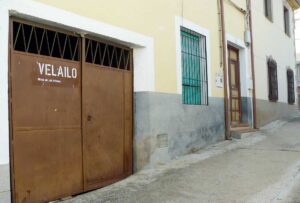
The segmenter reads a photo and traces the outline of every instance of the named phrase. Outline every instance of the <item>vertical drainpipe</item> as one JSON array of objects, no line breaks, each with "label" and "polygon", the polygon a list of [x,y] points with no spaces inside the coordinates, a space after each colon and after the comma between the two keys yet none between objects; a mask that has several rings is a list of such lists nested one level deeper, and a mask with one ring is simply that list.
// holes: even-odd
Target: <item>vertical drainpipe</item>
[{"label": "vertical drainpipe", "polygon": [[255,79],[255,73],[254,56],[253,39],[252,19],[252,11],[251,0],[247,0],[248,2],[249,21],[250,31],[251,43],[250,47],[251,51],[251,64],[252,80],[253,88],[252,92],[253,112],[253,128],[255,129],[257,128],[256,113],[256,96]]},{"label": "vertical drainpipe", "polygon": [[229,126],[228,117],[228,100],[227,81],[227,75],[226,50],[227,52],[225,33],[225,29],[224,10],[224,0],[219,0],[220,4],[221,25],[221,29],[222,39],[221,43],[222,49],[222,53],[223,59],[222,63],[223,67],[224,87],[224,106],[225,112],[224,110],[225,118],[225,137],[227,140],[231,139]]}]

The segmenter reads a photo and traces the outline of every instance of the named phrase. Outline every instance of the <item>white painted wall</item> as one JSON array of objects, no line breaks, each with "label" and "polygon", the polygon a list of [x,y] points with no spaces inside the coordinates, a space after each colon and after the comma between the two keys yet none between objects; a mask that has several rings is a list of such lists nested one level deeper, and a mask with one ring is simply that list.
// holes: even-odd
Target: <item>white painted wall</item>
[{"label": "white painted wall", "polygon": [[1,125],[0,130],[0,164],[5,164],[9,163],[9,134],[8,101],[8,34],[9,18],[7,8],[7,4],[6,0],[5,2],[1,2],[0,9],[0,45],[1,43],[0,50],[0,92],[0,121]]},{"label": "white painted wall", "polygon": [[297,68],[296,72],[297,70],[296,78],[298,87],[299,85],[300,87],[300,9],[296,10],[294,14],[295,14],[295,37],[296,53],[296,58],[298,62]]},{"label": "white painted wall", "polygon": [[118,27],[103,23],[49,6],[29,0],[0,0],[0,59],[0,116],[1,127],[0,130],[0,164],[5,164],[9,163],[9,133],[8,110],[8,46],[9,16],[11,15],[21,17],[45,24],[53,25],[57,27],[67,28],[83,35],[86,34],[91,34],[95,36],[103,37],[129,46],[133,48],[134,56],[134,91],[154,91],[154,43],[152,38]]},{"label": "white painted wall", "polygon": [[[267,62],[267,57],[271,56],[277,61],[278,85],[278,91],[279,97],[278,102],[287,103],[287,80],[286,71],[288,66],[295,71],[295,54],[293,16],[293,12],[285,0],[272,0],[273,22],[269,21],[264,14],[264,1],[252,1],[253,28],[254,46],[254,51],[256,86],[256,95],[258,99],[268,100],[268,85]],[[284,4],[290,11],[291,33],[291,37],[287,36],[284,31],[284,25],[283,8]]]},{"label": "white painted wall", "polygon": [[295,40],[296,48],[297,60],[300,61],[300,9],[299,9],[295,11]]}]

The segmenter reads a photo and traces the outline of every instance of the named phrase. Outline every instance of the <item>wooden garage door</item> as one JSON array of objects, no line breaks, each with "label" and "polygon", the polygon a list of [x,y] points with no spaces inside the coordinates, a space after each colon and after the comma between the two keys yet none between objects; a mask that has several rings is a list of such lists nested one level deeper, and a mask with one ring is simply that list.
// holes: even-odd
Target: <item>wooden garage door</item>
[{"label": "wooden garage door", "polygon": [[[14,21],[13,24],[11,58],[12,122],[12,137],[11,141],[13,152],[13,158],[14,198],[15,202],[30,203],[43,202],[78,193],[83,190],[82,171],[81,104],[81,74],[79,56],[79,47],[80,41],[78,37]],[[66,47],[60,42],[66,40]]]},{"label": "wooden garage door", "polygon": [[[83,71],[83,109],[84,171],[84,182],[85,190],[95,189],[116,181],[125,177],[131,174],[132,168],[132,77],[131,54],[129,49],[104,42],[87,39],[85,41],[85,61]],[[93,170],[96,168],[101,170]]]},{"label": "wooden garage door", "polygon": [[11,133],[13,196],[14,202],[31,203],[45,202],[99,188],[126,177],[132,173],[132,56],[131,50],[127,48],[93,40],[86,40],[67,32],[58,31],[19,20],[11,20],[10,84],[11,94]]}]

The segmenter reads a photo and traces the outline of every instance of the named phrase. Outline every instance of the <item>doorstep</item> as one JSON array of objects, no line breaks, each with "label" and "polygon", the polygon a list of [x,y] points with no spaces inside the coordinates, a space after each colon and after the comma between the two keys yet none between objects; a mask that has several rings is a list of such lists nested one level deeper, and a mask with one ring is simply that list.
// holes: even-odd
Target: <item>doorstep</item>
[{"label": "doorstep", "polygon": [[248,136],[254,132],[256,132],[259,130],[251,128],[247,125],[242,125],[235,127],[231,127],[230,132],[231,137],[237,139],[242,139]]}]

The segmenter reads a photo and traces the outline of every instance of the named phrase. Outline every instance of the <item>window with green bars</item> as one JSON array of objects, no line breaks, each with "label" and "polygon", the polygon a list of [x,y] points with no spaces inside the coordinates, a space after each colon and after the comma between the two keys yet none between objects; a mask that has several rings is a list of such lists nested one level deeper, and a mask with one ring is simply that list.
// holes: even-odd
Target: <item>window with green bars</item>
[{"label": "window with green bars", "polygon": [[208,92],[207,69],[207,64],[206,41],[206,37],[198,33],[186,28],[181,27],[181,50],[182,72],[182,98],[183,104],[196,105],[208,105]]}]

